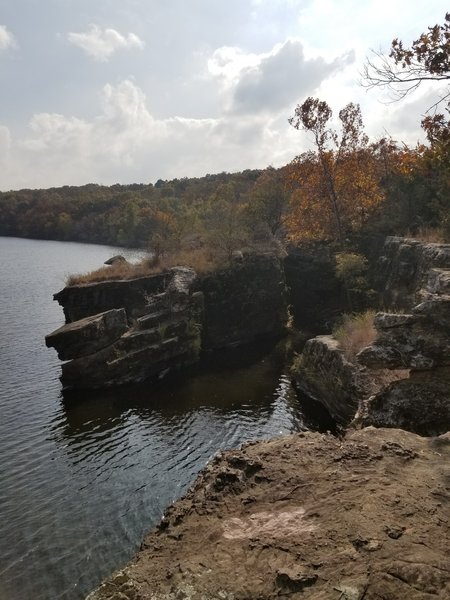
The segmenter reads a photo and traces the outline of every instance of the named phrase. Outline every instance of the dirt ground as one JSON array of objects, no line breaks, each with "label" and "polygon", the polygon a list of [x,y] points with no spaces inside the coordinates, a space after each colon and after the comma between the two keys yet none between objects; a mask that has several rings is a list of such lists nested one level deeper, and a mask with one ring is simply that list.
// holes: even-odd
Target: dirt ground
[{"label": "dirt ground", "polygon": [[311,600],[450,600],[450,434],[434,438],[424,438],[401,430],[368,428],[347,433],[345,440],[312,432],[247,445],[241,450],[226,452],[214,459],[199,476],[185,497],[169,508],[160,526],[148,535],[134,560],[89,596],[89,600],[211,600],[243,600],[282,598]]}]

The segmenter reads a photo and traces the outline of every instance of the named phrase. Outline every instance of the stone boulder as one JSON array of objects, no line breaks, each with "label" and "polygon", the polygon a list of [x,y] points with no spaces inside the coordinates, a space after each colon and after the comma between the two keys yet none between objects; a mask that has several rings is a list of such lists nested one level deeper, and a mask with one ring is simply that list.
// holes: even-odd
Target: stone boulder
[{"label": "stone boulder", "polygon": [[128,262],[124,256],[120,255],[115,255],[110,258],[103,263],[106,265],[112,265],[119,264],[124,264],[128,263]]},{"label": "stone boulder", "polygon": [[97,352],[109,346],[119,339],[128,330],[126,311],[122,308],[111,310],[70,323],[63,326],[46,336],[45,340],[47,347],[53,347],[57,350],[58,356],[61,360],[65,361],[87,356]]},{"label": "stone boulder", "polygon": [[320,403],[325,407],[336,422],[342,425],[348,424],[354,416],[361,400],[367,392],[368,382],[363,371],[356,365],[348,361],[337,340],[332,335],[322,335],[308,340],[305,345],[301,356],[295,361],[291,371],[297,388],[307,396]]}]

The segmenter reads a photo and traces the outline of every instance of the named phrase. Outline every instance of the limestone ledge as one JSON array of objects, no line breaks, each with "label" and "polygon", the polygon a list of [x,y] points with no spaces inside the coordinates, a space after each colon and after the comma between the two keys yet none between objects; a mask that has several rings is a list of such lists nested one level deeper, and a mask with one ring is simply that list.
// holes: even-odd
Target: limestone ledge
[{"label": "limestone ledge", "polygon": [[175,267],[162,273],[130,280],[82,284],[65,288],[53,297],[63,306],[67,324],[46,337],[46,344],[57,349],[60,360],[70,360],[62,365],[62,383],[67,388],[101,388],[143,381],[152,377],[159,377],[199,361],[201,352],[251,343],[259,339],[281,337],[284,333],[288,317],[285,280],[280,261],[275,255],[270,253],[244,257],[228,267],[200,277],[189,267]]}]

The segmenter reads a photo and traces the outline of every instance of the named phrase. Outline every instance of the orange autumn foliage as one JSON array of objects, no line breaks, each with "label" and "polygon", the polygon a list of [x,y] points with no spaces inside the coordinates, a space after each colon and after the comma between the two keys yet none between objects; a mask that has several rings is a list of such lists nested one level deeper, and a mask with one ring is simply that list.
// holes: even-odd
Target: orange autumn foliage
[{"label": "orange autumn foliage", "polygon": [[384,198],[384,192],[380,184],[381,179],[380,164],[373,147],[368,144],[368,140],[364,133],[359,106],[350,104],[340,111],[339,116],[342,130],[340,135],[328,125],[332,113],[327,104],[316,99],[309,98],[301,105],[297,106],[295,116],[290,122],[295,127],[309,132],[314,135],[316,150],[302,154],[291,162],[288,172],[288,178],[292,188],[290,207],[284,223],[289,239],[294,242],[319,239],[337,240],[342,246],[346,236],[360,229],[371,215],[380,205]]}]

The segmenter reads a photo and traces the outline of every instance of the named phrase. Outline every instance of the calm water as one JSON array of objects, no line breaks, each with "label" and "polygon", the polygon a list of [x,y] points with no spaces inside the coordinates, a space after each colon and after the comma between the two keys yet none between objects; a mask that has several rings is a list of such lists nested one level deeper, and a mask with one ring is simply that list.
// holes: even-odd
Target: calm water
[{"label": "calm water", "polygon": [[131,558],[143,536],[160,518],[165,508],[185,491],[197,473],[219,448],[237,446],[246,440],[288,433],[305,427],[300,409],[277,356],[260,349],[258,356],[220,354],[209,366],[186,377],[153,385],[130,386],[119,391],[62,398],[59,377],[59,363],[55,351],[45,347],[44,336],[63,322],[62,310],[51,295],[62,288],[66,274],[94,269],[116,252],[117,248],[80,244],[0,238],[0,600],[73,600],[82,598],[104,577]]}]

